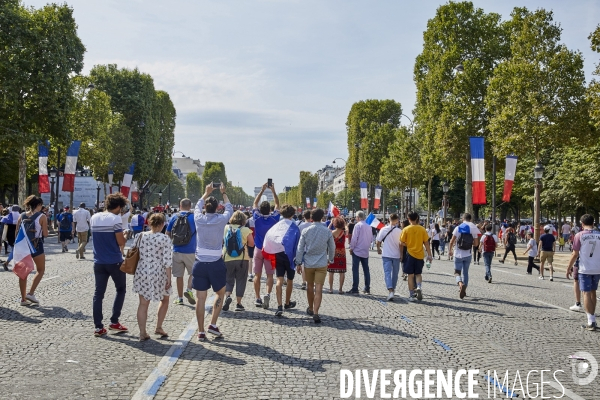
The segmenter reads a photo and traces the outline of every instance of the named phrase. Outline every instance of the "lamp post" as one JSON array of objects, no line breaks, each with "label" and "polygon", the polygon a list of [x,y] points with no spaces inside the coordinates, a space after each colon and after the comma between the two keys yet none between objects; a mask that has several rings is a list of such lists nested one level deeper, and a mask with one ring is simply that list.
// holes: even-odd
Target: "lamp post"
[{"label": "lamp post", "polygon": [[49,170],[48,172],[50,177],[51,183],[51,190],[50,203],[54,206],[53,210],[54,216],[54,221],[56,221],[57,208],[54,189],[55,180],[57,176],[57,170],[53,165]]},{"label": "lamp post", "polygon": [[405,190],[405,196],[406,214],[406,218],[408,218],[408,214],[410,211],[410,205],[411,189],[407,188]]},{"label": "lamp post", "polygon": [[355,200],[353,197],[351,201],[352,201],[353,214],[353,218],[355,215],[355,205],[354,207]]},{"label": "lamp post", "polygon": [[542,183],[541,183],[545,169],[541,162],[539,160],[534,169],[535,188],[535,192],[534,197],[535,197],[534,204],[534,236],[536,243],[539,241],[540,233],[540,211],[541,201],[540,199]]},{"label": "lamp post", "polygon": [[443,225],[445,225],[446,224],[447,212],[448,203],[447,198],[447,193],[449,189],[448,181],[444,181],[442,188],[443,188]]},{"label": "lamp post", "polygon": [[100,209],[100,192],[102,181],[103,180],[99,177],[96,178],[97,184],[97,197],[96,206],[97,210]]},{"label": "lamp post", "polygon": [[159,197],[159,205],[158,203],[159,207],[162,203],[162,191],[158,193]]}]

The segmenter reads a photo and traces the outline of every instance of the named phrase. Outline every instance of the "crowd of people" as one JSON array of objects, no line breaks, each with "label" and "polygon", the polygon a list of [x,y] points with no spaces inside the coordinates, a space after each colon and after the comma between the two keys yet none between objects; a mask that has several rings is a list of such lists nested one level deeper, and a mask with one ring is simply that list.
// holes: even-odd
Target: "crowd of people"
[{"label": "crowd of people", "polygon": [[[182,199],[176,213],[130,211],[127,199],[119,193],[109,195],[104,202],[106,210],[94,213],[86,209],[84,203],[73,213],[67,207],[57,218],[60,242],[64,253],[75,234],[78,240],[76,258],[84,260],[86,243],[93,236],[95,288],[93,303],[94,336],[106,335],[102,304],[110,279],[117,290],[107,330],[128,331],[119,321],[127,286],[126,274],[121,270],[127,239],[140,256],[133,278],[133,290],[139,297],[137,316],[141,342],[149,339],[147,322],[150,301],[160,302],[154,333],[164,337],[168,336],[163,326],[173,292],[171,281],[175,277],[176,289],[175,305],[184,305],[184,298],[196,308],[199,340],[205,340],[207,333],[221,337],[218,321],[221,311],[245,311],[243,300],[248,282],[253,282],[254,306],[269,309],[275,285],[275,316],[280,317],[298,304],[293,298],[294,282],[301,279],[301,289],[305,290],[308,306],[305,313],[319,325],[324,290],[333,294],[336,277],[338,295],[371,294],[371,281],[369,263],[370,249],[375,248],[381,256],[388,301],[394,301],[400,273],[408,285],[407,302],[420,302],[423,298],[423,270],[443,255],[453,262],[458,297],[462,299],[468,294],[470,264],[484,261],[486,282],[492,283],[492,261],[501,243],[504,247],[503,263],[510,252],[517,263],[516,246],[519,236],[527,245],[528,275],[536,268],[543,280],[545,264],[549,265],[551,282],[553,278],[553,256],[561,239],[571,244],[573,250],[567,275],[575,278],[576,304],[570,309],[587,312],[587,329],[596,330],[594,312],[600,265],[600,255],[593,252],[600,235],[590,214],[581,218],[582,230],[565,223],[557,241],[554,226],[547,225],[538,242],[534,241],[532,229],[505,223],[496,236],[490,223],[473,224],[471,214],[465,213],[461,220],[424,224],[416,212],[409,212],[406,221],[392,213],[384,228],[374,232],[363,211],[357,211],[351,220],[340,216],[326,216],[324,209],[316,208],[297,216],[295,207],[285,204],[281,206],[272,183],[264,184],[254,202],[252,212],[233,209],[224,186],[210,183],[193,210],[190,199]],[[40,197],[29,196],[23,205],[25,212],[15,207],[2,211],[3,238],[13,247],[16,233],[22,223],[32,246],[36,272],[28,291],[26,279],[19,279],[22,306],[39,302],[34,293],[45,272],[44,238],[48,236],[49,220]],[[352,279],[350,289],[344,290],[347,246],[351,257]],[[209,325],[205,327],[205,313],[209,288],[215,293]],[[267,188],[274,194],[274,205],[260,199]],[[212,194],[215,189],[222,193],[222,205]],[[584,294],[584,307],[581,302],[581,290]],[[540,265],[533,263],[539,257]]]}]

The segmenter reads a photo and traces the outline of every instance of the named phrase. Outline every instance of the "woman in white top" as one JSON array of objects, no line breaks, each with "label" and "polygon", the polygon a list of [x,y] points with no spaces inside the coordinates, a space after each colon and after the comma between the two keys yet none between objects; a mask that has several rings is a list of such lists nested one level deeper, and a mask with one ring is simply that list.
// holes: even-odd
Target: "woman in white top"
[{"label": "woman in white top", "polygon": [[538,246],[536,242],[533,238],[533,232],[528,232],[527,234],[528,242],[528,246],[526,250],[522,255],[528,254],[528,261],[527,274],[531,275],[533,269],[537,269],[539,274],[540,270],[540,267],[534,263],[533,259],[537,256],[538,250]]},{"label": "woman in white top", "polygon": [[436,223],[432,229],[430,229],[430,233],[429,233],[431,240],[432,256],[435,257],[435,253],[437,250],[438,258],[439,261],[440,257],[440,252],[439,248],[440,244],[440,230],[441,232],[439,225]]}]

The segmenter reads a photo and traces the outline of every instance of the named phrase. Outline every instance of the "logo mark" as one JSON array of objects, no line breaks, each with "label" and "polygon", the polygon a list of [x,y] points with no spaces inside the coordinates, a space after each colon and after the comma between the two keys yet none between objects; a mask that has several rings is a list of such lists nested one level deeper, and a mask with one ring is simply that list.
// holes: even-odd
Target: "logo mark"
[{"label": "logo mark", "polygon": [[594,381],[598,373],[598,364],[595,358],[590,353],[584,352],[578,352],[570,357],[571,359],[572,374],[573,382],[578,385],[583,386],[587,385]]}]

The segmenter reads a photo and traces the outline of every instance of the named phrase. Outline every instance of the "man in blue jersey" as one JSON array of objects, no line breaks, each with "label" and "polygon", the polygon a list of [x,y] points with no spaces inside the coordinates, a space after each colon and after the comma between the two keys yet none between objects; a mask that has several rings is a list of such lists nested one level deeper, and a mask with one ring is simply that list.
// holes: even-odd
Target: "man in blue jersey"
[{"label": "man in blue jersey", "polygon": [[[273,275],[275,271],[270,261],[264,258],[262,252],[264,239],[269,229],[275,225],[280,219],[279,206],[279,201],[273,183],[269,186],[265,183],[255,199],[253,206],[253,216],[255,223],[255,247],[253,264],[254,280],[254,286],[256,298],[255,303],[256,307],[263,307],[268,310],[271,293],[273,286]],[[275,205],[273,212],[271,212],[271,207],[268,201],[263,201],[260,205],[260,209],[258,204],[266,188],[270,189],[274,197]],[[261,275],[263,270],[263,265],[267,278],[267,293],[261,301],[260,294]]]},{"label": "man in blue jersey", "polygon": [[122,208],[126,206],[128,201],[121,193],[108,195],[105,202],[106,211],[94,214],[90,220],[90,225],[93,237],[95,288],[93,303],[93,316],[95,327],[94,335],[98,337],[106,335],[107,331],[103,324],[102,304],[107,287],[109,277],[113,280],[116,290],[109,329],[120,332],[125,332],[129,330],[118,322],[125,298],[126,290],[126,274],[119,269],[123,261],[121,247],[125,244],[120,213]]},{"label": "man in blue jersey", "polygon": [[[184,198],[179,202],[180,211],[172,216],[166,229],[166,233],[170,238],[174,239],[172,261],[172,274],[176,279],[176,285],[178,296],[173,304],[179,305],[183,305],[183,294],[192,306],[196,303],[192,290],[192,270],[195,260],[196,242],[196,230],[194,220],[194,214],[191,210],[191,199]],[[186,270],[189,276],[185,293],[183,291],[183,278]],[[173,236],[173,231],[175,227],[175,235],[181,235],[182,233],[190,236],[182,240]]]}]

